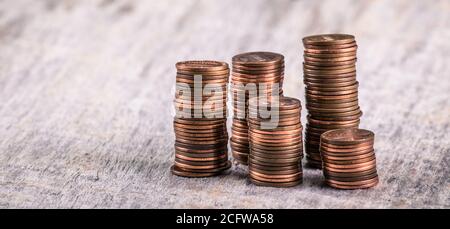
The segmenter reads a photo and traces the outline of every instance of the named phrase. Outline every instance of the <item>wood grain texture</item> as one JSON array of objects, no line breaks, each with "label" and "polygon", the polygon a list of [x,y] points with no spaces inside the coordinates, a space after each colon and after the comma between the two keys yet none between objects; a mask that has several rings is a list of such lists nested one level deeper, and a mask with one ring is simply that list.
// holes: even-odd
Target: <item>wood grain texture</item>
[{"label": "wood grain texture", "polygon": [[[259,1],[255,0],[199,1],[188,0],[139,1],[3,0],[0,4],[0,208],[323,208],[450,208],[450,1],[388,1]],[[172,102],[175,82],[175,62],[188,59],[213,59],[229,61],[233,55],[245,51],[266,50],[284,53],[286,60],[285,94],[304,100],[301,67],[301,37],[312,34],[336,32],[355,34],[359,45],[357,66],[360,85],[360,103],[364,113],[361,126],[376,132],[376,151],[381,184],[370,190],[341,191],[325,187],[320,171],[305,169],[303,185],[288,189],[258,187],[250,184],[244,167],[236,165],[225,175],[206,179],[189,179],[172,176],[169,171],[173,158]]]}]

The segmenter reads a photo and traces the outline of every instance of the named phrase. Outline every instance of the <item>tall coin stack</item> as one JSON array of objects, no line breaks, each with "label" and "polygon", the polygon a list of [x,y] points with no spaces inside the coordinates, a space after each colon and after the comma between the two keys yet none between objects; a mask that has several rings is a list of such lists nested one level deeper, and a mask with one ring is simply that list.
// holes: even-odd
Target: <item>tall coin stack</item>
[{"label": "tall coin stack", "polygon": [[326,183],[330,186],[340,189],[354,189],[369,188],[375,186],[379,181],[376,166],[376,161],[374,149],[374,133],[368,130],[360,129],[341,129],[328,131],[321,135],[320,149],[323,162],[323,171]]},{"label": "tall coin stack", "polygon": [[175,141],[175,160],[174,165],[170,168],[173,174],[186,177],[203,177],[214,176],[219,174],[230,167],[231,163],[228,159],[228,139],[226,121],[226,112],[227,86],[229,75],[229,68],[227,63],[215,61],[186,61],[176,63],[177,73],[176,79],[177,85],[177,90],[174,102],[177,113],[173,123],[176,140]]},{"label": "tall coin stack", "polygon": [[[269,97],[278,93],[277,95],[282,95],[282,84],[284,76],[284,56],[280,54],[268,52],[250,52],[237,55],[232,58],[232,67],[233,65],[232,77],[233,111],[232,136],[230,142],[233,156],[237,162],[244,164],[248,163],[249,148],[248,131],[247,119],[248,105],[248,99],[252,97],[258,96],[266,93]],[[252,89],[252,85],[258,87]],[[276,93],[274,90],[278,90]]]},{"label": "tall coin stack", "polygon": [[[248,160],[250,180],[256,185],[276,187],[290,187],[302,183],[302,169],[301,160],[303,156],[302,129],[301,120],[301,105],[298,99],[286,97],[279,97],[279,103],[277,108],[275,105],[269,106],[270,102],[262,106],[257,97],[249,100],[249,116],[248,121],[249,129],[250,155]],[[278,108],[278,115],[266,118],[260,114],[260,107],[271,107],[271,111]],[[267,122],[270,120],[275,120],[275,125],[264,127],[263,122]]]},{"label": "tall coin stack", "polygon": [[356,79],[356,56],[357,46],[354,36],[342,34],[331,34],[327,35],[322,35],[310,36],[303,38],[304,49],[304,61],[303,65],[306,103],[307,112],[308,110],[305,138],[305,143],[307,162],[310,167],[321,168],[322,162],[319,149],[320,139],[320,135],[328,130],[346,128],[358,128],[362,114],[358,102],[358,83]]}]

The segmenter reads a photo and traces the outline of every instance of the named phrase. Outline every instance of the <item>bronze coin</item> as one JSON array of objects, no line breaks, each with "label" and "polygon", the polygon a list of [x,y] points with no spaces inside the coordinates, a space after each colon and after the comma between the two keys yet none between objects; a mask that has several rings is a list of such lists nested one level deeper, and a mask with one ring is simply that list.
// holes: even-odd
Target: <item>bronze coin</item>
[{"label": "bronze coin", "polygon": [[328,131],[322,135],[322,136],[321,140],[325,143],[327,143],[333,145],[352,145],[367,142],[373,142],[374,140],[374,133],[371,131],[363,129],[341,129],[337,130],[334,130]]},{"label": "bronze coin", "polygon": [[280,69],[284,69],[285,65],[284,61],[282,61],[278,63],[280,64],[269,65],[265,66],[264,65],[260,66],[249,66],[241,64],[235,63],[234,62],[232,66],[233,70],[235,68],[251,72],[253,71],[270,70]]},{"label": "bronze coin", "polygon": [[302,172],[301,168],[299,168],[288,170],[263,170],[253,167],[250,163],[249,168],[249,170],[254,171],[258,173],[262,173],[270,175],[285,175],[294,174],[300,172]]},{"label": "bronze coin", "polygon": [[329,154],[321,149],[321,155],[323,158],[327,158],[327,160],[332,161],[346,161],[364,159],[375,155],[373,150],[367,150],[362,153],[352,152],[354,153],[344,154],[332,154],[334,153]]},{"label": "bronze coin", "polygon": [[356,64],[357,60],[356,58],[351,60],[345,61],[327,62],[307,61],[309,62],[306,62],[310,65],[319,66],[327,66],[331,67],[332,66],[349,65]]},{"label": "bronze coin", "polygon": [[331,84],[327,83],[320,83],[306,82],[305,85],[312,87],[330,88],[343,87],[354,85],[353,84],[358,81],[349,81],[347,82],[335,83]]},{"label": "bronze coin", "polygon": [[336,88],[331,87],[325,88],[319,87],[315,87],[307,85],[306,89],[310,90],[326,92],[331,92],[345,90],[358,89],[360,83],[356,82],[352,85],[343,87],[334,87]]},{"label": "bronze coin", "polygon": [[379,176],[378,175],[376,172],[371,174],[366,175],[362,175],[362,176],[346,178],[342,177],[336,177],[325,175],[325,179],[330,180],[332,180],[342,182],[354,182],[368,180],[372,179]]},{"label": "bronze coin", "polygon": [[342,169],[355,169],[360,168],[364,166],[367,166],[376,164],[376,159],[371,160],[371,161],[352,164],[335,164],[329,161],[328,161],[326,157],[322,157],[322,160],[324,164],[327,168]]},{"label": "bronze coin", "polygon": [[176,66],[177,70],[189,72],[198,73],[216,71],[220,71],[229,68],[227,63],[223,62],[215,61],[208,61],[210,60],[204,61],[200,61],[194,60],[196,61],[184,61],[176,63]]},{"label": "bronze coin", "polygon": [[310,63],[310,62],[327,63],[333,63],[338,62],[355,60],[356,58],[357,57],[353,55],[349,56],[328,57],[313,57],[306,55],[304,55],[304,58],[305,62]]},{"label": "bronze coin", "polygon": [[307,109],[311,108],[330,109],[335,109],[352,107],[359,104],[359,102],[357,98],[356,100],[351,102],[337,103],[334,104],[330,103],[326,103],[324,104],[320,103],[308,102],[306,103],[306,107]]},{"label": "bronze coin", "polygon": [[329,183],[338,185],[353,186],[358,186],[368,184],[370,184],[376,181],[378,181],[378,176],[374,176],[376,177],[367,180],[357,181],[339,181],[328,179],[326,180],[328,184]]},{"label": "bronze coin", "polygon": [[251,150],[249,156],[254,160],[256,160],[262,162],[272,163],[276,164],[283,163],[281,164],[288,163],[292,163],[299,162],[301,159],[301,155],[299,154],[293,155],[293,157],[286,158],[282,157],[278,157],[274,158],[273,157],[267,158],[269,157],[264,157],[264,155],[259,154]]},{"label": "bronze coin", "polygon": [[321,157],[324,163],[326,163],[336,165],[356,165],[361,163],[365,163],[376,159],[375,154],[371,154],[373,155],[366,158],[351,160],[342,161],[330,160],[322,155]]},{"label": "bronze coin", "polygon": [[[357,53],[358,52],[354,51],[352,52],[346,52],[328,53],[314,53],[304,52],[304,55],[309,57],[318,58],[329,58],[342,57],[346,57],[351,56],[356,57]],[[351,43],[349,47],[353,47],[356,43],[352,44]]]},{"label": "bronze coin", "polygon": [[176,166],[171,166],[170,171],[171,169],[172,174],[179,176],[193,178],[198,178],[215,176],[221,174],[221,172],[192,172],[181,170]]},{"label": "bronze coin", "polygon": [[302,173],[296,174],[287,178],[268,178],[260,176],[251,171],[249,173],[249,177],[253,178],[252,179],[264,182],[279,183],[293,182],[298,180],[301,179],[302,175]]},{"label": "bronze coin", "polygon": [[374,150],[372,146],[362,148],[348,149],[335,149],[327,148],[322,145],[320,146],[320,150],[329,155],[329,156],[333,156],[338,155],[343,156],[360,155],[366,153],[368,153]]},{"label": "bronze coin", "polygon": [[262,150],[252,147],[250,147],[250,152],[253,153],[258,156],[270,158],[290,158],[300,156],[303,154],[302,149],[298,149],[286,151],[272,151]]},{"label": "bronze coin", "polygon": [[284,56],[280,54],[276,53],[268,52],[246,52],[248,53],[243,53],[236,55],[232,58],[232,63],[234,64],[238,64],[246,66],[260,66],[275,65],[280,63],[284,61]]},{"label": "bronze coin", "polygon": [[326,45],[339,45],[351,43],[355,42],[355,38],[353,35],[343,34],[323,34],[319,35],[316,35],[304,37],[302,40],[304,45],[319,45],[317,46]]},{"label": "bronze coin", "polygon": [[263,166],[271,166],[286,167],[296,165],[300,163],[300,159],[299,159],[295,161],[283,162],[285,161],[271,161],[261,160],[258,158],[256,158],[250,154],[249,154],[248,158],[250,163]]},{"label": "bronze coin", "polygon": [[177,70],[177,75],[183,75],[194,78],[194,76],[199,75],[203,77],[211,78],[218,77],[223,77],[230,74],[230,69],[228,68],[225,69],[216,71],[192,72],[192,71],[181,70]]},{"label": "bronze coin", "polygon": [[186,161],[196,161],[200,162],[209,161],[217,161],[221,160],[225,158],[228,158],[228,156],[227,154],[223,154],[219,156],[205,157],[192,157],[186,156],[182,154],[177,154],[176,152],[175,157]]},{"label": "bronze coin", "polygon": [[301,163],[295,163],[285,166],[279,166],[271,164],[272,165],[260,165],[256,163],[251,163],[254,162],[250,157],[249,160],[249,168],[254,169],[256,169],[271,172],[283,171],[294,170],[301,170]]},{"label": "bronze coin", "polygon": [[349,47],[337,49],[329,48],[319,49],[315,47],[313,48],[306,48],[304,51],[305,55],[306,53],[317,54],[333,54],[351,52],[356,52],[358,48],[358,46],[357,45]]},{"label": "bronze coin", "polygon": [[358,91],[358,89],[351,89],[336,91],[317,91],[310,88],[306,88],[305,91],[305,93],[311,95],[328,96],[337,96],[350,94],[357,93]]},{"label": "bronze coin", "polygon": [[175,150],[178,152],[182,152],[194,154],[203,154],[212,153],[216,153],[220,152],[221,153],[225,151],[227,151],[227,146],[225,145],[221,147],[209,149],[195,149],[187,147],[188,148],[184,147],[175,145]]},{"label": "bronze coin", "polygon": [[360,117],[361,111],[358,105],[357,107],[352,109],[352,110],[347,111],[343,109],[341,110],[335,109],[334,112],[319,112],[315,110],[312,109],[308,110],[311,115],[313,115],[318,118],[329,117],[331,118],[350,117],[356,116],[358,118]]},{"label": "bronze coin", "polygon": [[285,182],[286,180],[284,179],[291,179],[293,178],[298,179],[298,177],[302,175],[302,171],[298,171],[294,173],[290,174],[267,174],[263,172],[259,172],[255,170],[249,170],[249,173],[252,175],[257,177],[257,179],[261,178],[265,179],[269,179],[267,181],[270,179],[278,180],[282,180]]},{"label": "bronze coin", "polygon": [[351,185],[350,186],[346,185],[341,185],[330,183],[326,183],[330,186],[334,188],[341,189],[351,190],[352,189],[364,189],[373,187],[377,185],[379,181],[378,179],[370,183],[366,184],[357,186]]},{"label": "bronze coin", "polygon": [[375,161],[368,165],[362,166],[356,168],[346,169],[329,167],[327,163],[324,163],[323,166],[325,170],[333,172],[338,172],[342,173],[351,172],[349,173],[356,172],[365,171],[374,167],[376,167],[376,163]]},{"label": "bronze coin", "polygon": [[231,167],[231,163],[232,162],[228,161],[227,162],[223,164],[224,165],[219,167],[208,169],[190,169],[188,168],[178,167],[178,170],[194,172],[205,172],[209,173],[216,172],[221,172],[230,168]]},{"label": "bronze coin", "polygon": [[189,160],[183,159],[179,157],[175,157],[175,162],[176,162],[187,165],[198,166],[205,166],[222,164],[228,160],[228,157],[216,158],[216,160],[206,160],[202,161],[196,160]]},{"label": "bronze coin", "polygon": [[325,170],[323,172],[324,176],[329,176],[343,178],[354,178],[362,176],[371,175],[369,174],[377,173],[377,171],[375,167],[373,168],[371,168],[365,171],[362,171],[350,173],[338,173]]},{"label": "bronze coin", "polygon": [[323,141],[321,141],[321,147],[325,150],[331,152],[337,152],[335,153],[343,152],[347,152],[358,151],[362,150],[373,149],[374,141],[372,140],[373,141],[369,141],[357,144],[349,145],[335,145],[327,143]]},{"label": "bronze coin", "polygon": [[225,162],[219,164],[201,165],[194,165],[182,163],[176,160],[175,161],[175,166],[176,166],[184,170],[201,170],[222,168],[226,166],[229,161],[225,161]]},{"label": "bronze coin", "polygon": [[[310,86],[309,84],[312,83],[316,85],[340,85],[341,83],[345,83],[352,82],[353,84],[357,82],[356,77],[356,75],[355,75],[344,77],[329,78],[319,77],[321,76],[317,77],[311,76],[304,74],[304,76],[303,80],[305,84],[305,85]],[[339,86],[334,86],[337,87]]]},{"label": "bronze coin", "polygon": [[251,177],[249,178],[252,183],[258,186],[272,187],[277,188],[287,188],[296,186],[302,183],[302,179],[296,180],[298,181],[280,183],[266,182],[261,181],[254,179]]},{"label": "bronze coin", "polygon": [[280,146],[266,146],[258,144],[252,144],[250,147],[253,149],[262,150],[262,151],[266,150],[271,151],[277,151],[288,150],[301,149],[303,146],[302,142],[298,142],[298,144],[292,145],[287,145],[289,146],[284,145]]}]

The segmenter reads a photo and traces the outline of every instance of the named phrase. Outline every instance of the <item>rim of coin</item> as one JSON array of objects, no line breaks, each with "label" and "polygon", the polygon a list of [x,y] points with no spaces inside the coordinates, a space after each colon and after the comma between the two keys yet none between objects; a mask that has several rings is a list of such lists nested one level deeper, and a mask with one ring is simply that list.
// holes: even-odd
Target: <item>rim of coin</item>
[{"label": "rim of coin", "polygon": [[219,175],[223,171],[219,172],[192,172],[181,170],[179,170],[179,168],[173,165],[170,169],[172,174],[175,175],[188,178],[199,178],[215,176]]},{"label": "rim of coin", "polygon": [[317,35],[313,35],[302,38],[303,44],[312,45],[316,45],[320,46],[321,45],[331,45],[346,44],[350,43],[355,42],[355,38],[353,35],[345,34],[321,34]]},{"label": "rim of coin", "polygon": [[357,45],[356,41],[352,41],[354,42],[351,42],[343,44],[331,44],[319,45],[313,44],[315,45],[309,44],[303,44],[304,48],[304,52],[307,53],[308,50],[339,50],[343,49],[350,48],[357,46]]},{"label": "rim of coin", "polygon": [[323,170],[324,177],[325,176],[329,176],[345,178],[351,178],[355,177],[362,176],[374,173],[377,173],[377,169],[376,168],[372,168],[370,169],[365,171],[350,173],[337,173],[329,171]]},{"label": "rim of coin", "polygon": [[297,181],[281,183],[276,183],[259,181],[254,179],[253,180],[250,176],[249,180],[254,184],[258,186],[268,187],[277,188],[288,188],[296,186],[301,184],[302,183],[302,179],[301,179]]},{"label": "rim of coin", "polygon": [[183,61],[176,63],[176,68],[179,70],[193,72],[207,72],[224,70],[229,68],[228,64],[224,62],[219,61],[207,60],[190,60],[188,61]]},{"label": "rim of coin", "polygon": [[308,62],[309,65],[318,66],[322,66],[327,67],[327,66],[331,67],[332,66],[349,65],[356,64],[357,60],[357,58],[354,59],[345,61],[343,61],[327,62],[309,61]]},{"label": "rim of coin", "polygon": [[333,145],[353,145],[370,141],[374,141],[374,134],[372,131],[364,129],[340,129],[336,130],[331,130],[326,132],[321,136],[324,142]]},{"label": "rim of coin", "polygon": [[232,63],[234,64],[238,64],[248,66],[273,65],[278,64],[283,61],[284,63],[284,56],[280,54],[271,52],[259,51],[256,52],[248,52],[239,54],[232,57]]},{"label": "rim of coin", "polygon": [[377,180],[372,183],[359,186],[352,186],[340,185],[329,183],[327,183],[329,186],[337,189],[353,190],[354,189],[365,189],[375,187],[379,182],[379,180]]},{"label": "rim of coin", "polygon": [[368,141],[363,143],[348,145],[342,145],[330,144],[326,142],[321,142],[321,146],[324,146],[325,149],[331,149],[336,151],[343,150],[352,150],[356,149],[373,148],[374,142],[375,141]]},{"label": "rim of coin", "polygon": [[314,53],[304,52],[304,56],[306,56],[316,58],[330,58],[339,57],[356,56],[357,54],[357,52],[355,51],[351,52],[347,52],[329,53]]}]

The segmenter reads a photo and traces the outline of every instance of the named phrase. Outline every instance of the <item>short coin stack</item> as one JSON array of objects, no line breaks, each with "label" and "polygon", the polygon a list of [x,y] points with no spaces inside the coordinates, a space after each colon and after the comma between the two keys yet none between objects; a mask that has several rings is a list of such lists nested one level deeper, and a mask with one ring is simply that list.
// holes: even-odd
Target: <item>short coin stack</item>
[{"label": "short coin stack", "polygon": [[[249,127],[250,155],[248,160],[250,180],[256,185],[276,187],[290,187],[302,183],[302,169],[301,160],[303,156],[302,127],[300,119],[301,115],[301,105],[298,99],[286,97],[279,97],[279,102],[278,107],[270,106],[272,110],[278,108],[278,115],[267,119],[261,118],[258,97],[249,100],[249,116],[248,123]],[[264,127],[263,123],[275,118],[279,121],[275,121],[275,128],[270,128]],[[263,107],[267,107],[270,103],[266,103]]]},{"label": "short coin stack", "polygon": [[319,148],[320,139],[320,135],[328,130],[346,128],[357,128],[360,122],[360,118],[362,114],[358,102],[358,83],[356,79],[356,57],[357,45],[354,36],[342,34],[331,34],[327,35],[321,35],[311,36],[303,38],[304,49],[304,61],[303,65],[306,102],[306,107],[308,111],[305,138],[305,145],[308,165],[317,168],[321,168],[322,164]]},{"label": "short coin stack", "polygon": [[[231,163],[228,159],[228,148],[227,150],[228,139],[226,121],[226,109],[227,91],[226,89],[229,76],[229,68],[227,63],[215,61],[185,61],[176,64],[177,72],[176,83],[177,81],[177,92],[174,101],[177,113],[174,119],[174,130],[176,138],[175,143],[175,162],[171,169],[172,173],[176,175],[188,177],[205,177],[217,175],[230,167]],[[208,93],[202,93],[205,88],[208,88]],[[199,76],[201,76],[201,81],[199,81]]]},{"label": "short coin stack", "polygon": [[375,186],[379,182],[376,166],[376,161],[374,149],[374,133],[370,131],[362,129],[341,129],[328,131],[321,135],[320,149],[323,162],[323,171],[326,182],[329,186],[341,189],[356,189],[367,188]]},{"label": "short coin stack", "polygon": [[[232,58],[233,69],[232,74],[233,111],[232,137],[230,142],[233,156],[240,164],[247,164],[249,152],[248,129],[247,121],[248,99],[263,94],[270,96],[275,94],[282,95],[282,84],[284,76],[284,56],[280,54],[268,52],[250,52],[237,55]],[[253,89],[251,85],[258,87]]]}]

